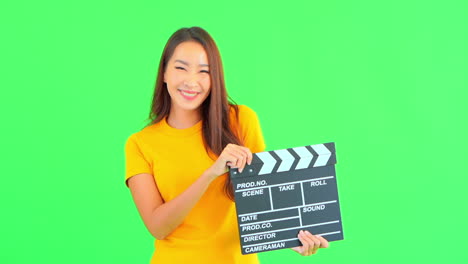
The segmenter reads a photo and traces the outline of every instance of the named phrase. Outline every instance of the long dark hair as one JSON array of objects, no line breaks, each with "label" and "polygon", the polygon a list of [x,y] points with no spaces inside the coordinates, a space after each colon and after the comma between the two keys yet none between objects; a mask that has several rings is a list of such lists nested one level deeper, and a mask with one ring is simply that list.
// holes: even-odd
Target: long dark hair
[{"label": "long dark hair", "polygon": [[[154,124],[165,118],[169,114],[171,106],[171,99],[167,89],[163,76],[167,66],[168,62],[173,54],[176,47],[181,43],[187,41],[195,41],[201,44],[204,48],[207,54],[210,67],[211,88],[210,93],[201,105],[202,125],[202,136],[206,152],[212,160],[216,160],[228,143],[240,145],[244,145],[242,141],[238,130],[234,129],[235,126],[231,123],[230,116],[231,106],[235,112],[236,120],[233,122],[238,122],[238,107],[232,98],[228,96],[225,86],[224,75],[220,54],[215,42],[208,32],[199,27],[191,27],[189,28],[181,28],[172,34],[165,46],[161,57],[149,117],[150,122],[146,126]],[[228,176],[224,186],[224,191],[228,198],[234,201],[234,196],[231,179]]]}]

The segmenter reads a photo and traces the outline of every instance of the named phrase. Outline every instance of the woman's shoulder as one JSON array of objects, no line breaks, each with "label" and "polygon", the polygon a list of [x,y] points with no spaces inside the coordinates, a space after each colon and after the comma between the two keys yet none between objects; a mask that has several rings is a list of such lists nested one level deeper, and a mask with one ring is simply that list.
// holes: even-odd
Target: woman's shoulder
[{"label": "woman's shoulder", "polygon": [[234,122],[237,124],[237,129],[236,131],[244,145],[245,146],[250,148],[253,153],[264,151],[265,145],[262,133],[259,119],[255,110],[249,106],[243,105],[238,105],[239,111],[239,117],[238,122]]},{"label": "woman's shoulder", "polygon": [[127,137],[127,141],[133,141],[138,143],[147,141],[151,139],[158,131],[159,123],[157,124],[148,125],[144,127],[137,131],[131,132]]},{"label": "woman's shoulder", "polygon": [[[257,115],[255,111],[250,107],[246,105],[236,105],[238,109],[238,113],[240,121],[244,120],[245,119],[249,119],[256,116]],[[235,114],[234,107],[231,107],[231,115]]]},{"label": "woman's shoulder", "polygon": [[246,129],[247,130],[254,125],[256,125],[259,121],[257,114],[254,109],[246,105],[237,105],[238,111],[237,119],[235,115],[234,107],[231,107],[231,120],[233,120],[233,124],[235,124],[241,131],[241,133],[245,133]]}]

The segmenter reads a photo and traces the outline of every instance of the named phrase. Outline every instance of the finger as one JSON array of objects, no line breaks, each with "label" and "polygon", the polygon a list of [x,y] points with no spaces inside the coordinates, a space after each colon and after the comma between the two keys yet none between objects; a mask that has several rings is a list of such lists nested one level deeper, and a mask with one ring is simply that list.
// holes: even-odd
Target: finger
[{"label": "finger", "polygon": [[313,235],[308,231],[304,231],[306,232],[306,238],[310,241],[308,242],[313,243],[313,246],[311,248],[311,254],[315,254],[320,246],[320,240]]},{"label": "finger", "polygon": [[247,162],[248,158],[248,153],[246,153],[246,151],[242,148],[244,147],[240,147],[237,149],[239,154],[242,156],[242,163],[240,164],[241,170],[242,171],[244,170],[246,162]]},{"label": "finger", "polygon": [[[233,144],[229,144],[229,150],[231,153],[235,153],[238,158],[237,164],[236,165],[239,169],[240,173],[241,172],[243,171],[245,167],[245,163],[248,162],[250,150],[248,148],[241,146]],[[242,157],[242,159],[239,158]]]},{"label": "finger", "polygon": [[246,153],[247,157],[247,164],[250,165],[251,165],[252,159],[253,159],[253,155],[249,148],[245,147],[242,147],[242,150]]},{"label": "finger", "polygon": [[237,149],[233,149],[230,151],[231,155],[235,156],[237,158],[236,167],[239,168],[239,173],[240,171],[241,173],[244,168],[245,163],[246,159],[246,154],[241,151]]},{"label": "finger", "polygon": [[240,173],[241,172],[243,171],[245,166],[246,158],[243,154],[239,154],[241,155],[240,158],[239,160],[238,158],[238,162],[237,165],[240,169]]},{"label": "finger", "polygon": [[253,156],[249,148],[243,146],[235,145],[236,149],[237,150],[241,152],[246,158],[246,162],[249,166],[252,160]]},{"label": "finger", "polygon": [[227,166],[229,163],[229,166],[234,167],[237,162],[237,158],[231,154],[232,147],[231,145],[233,144],[227,144],[227,145],[224,149],[220,155],[220,158],[223,158]]},{"label": "finger", "polygon": [[245,150],[244,147],[238,146],[237,145],[236,152],[237,150],[239,154],[243,156],[242,164],[240,164],[240,166],[242,170],[243,171],[247,162],[248,158],[248,154]]},{"label": "finger", "polygon": [[323,248],[328,248],[329,246],[329,242],[323,237],[319,235],[316,235],[317,239],[319,239],[321,243],[320,242],[320,247]]},{"label": "finger", "polygon": [[229,152],[225,154],[226,156],[226,160],[230,162],[232,168],[239,168],[238,163],[239,163],[239,159],[243,158],[235,152],[234,153],[231,149]]},{"label": "finger", "polygon": [[226,159],[226,165],[230,166],[232,168],[236,168],[237,159],[236,156],[229,154],[231,153],[227,153],[224,156],[225,161]]},{"label": "finger", "polygon": [[309,246],[310,248],[309,242],[305,239],[305,235],[302,230],[299,233],[298,237],[302,244],[302,246],[300,254],[304,256],[308,256],[309,250]]},{"label": "finger", "polygon": [[[313,241],[312,236],[309,231],[304,231],[304,238],[310,246],[309,245],[308,251],[308,255],[315,253],[316,249],[315,251],[316,244],[314,240]],[[317,241],[318,243],[318,240]]]}]

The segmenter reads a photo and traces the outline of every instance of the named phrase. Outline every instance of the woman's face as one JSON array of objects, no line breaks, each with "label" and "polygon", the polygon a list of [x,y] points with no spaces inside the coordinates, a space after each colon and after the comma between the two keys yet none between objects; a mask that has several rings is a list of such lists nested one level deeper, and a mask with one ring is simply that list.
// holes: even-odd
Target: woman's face
[{"label": "woman's face", "polygon": [[167,65],[164,75],[164,81],[167,85],[167,88],[171,98],[171,107],[176,107],[185,110],[196,110],[203,102],[209,94],[210,90],[211,84],[207,55],[202,45],[197,42],[187,41],[179,44],[175,50]]}]

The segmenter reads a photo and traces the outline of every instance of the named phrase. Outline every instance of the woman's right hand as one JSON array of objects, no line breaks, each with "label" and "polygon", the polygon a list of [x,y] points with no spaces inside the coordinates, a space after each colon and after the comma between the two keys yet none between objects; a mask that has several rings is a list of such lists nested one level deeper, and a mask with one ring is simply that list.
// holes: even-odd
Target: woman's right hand
[{"label": "woman's right hand", "polygon": [[249,166],[252,161],[252,154],[249,148],[241,146],[234,144],[228,144],[223,150],[215,162],[207,171],[214,179],[223,174],[229,171],[228,166],[235,168],[239,168],[239,173],[244,169],[246,162]]}]

